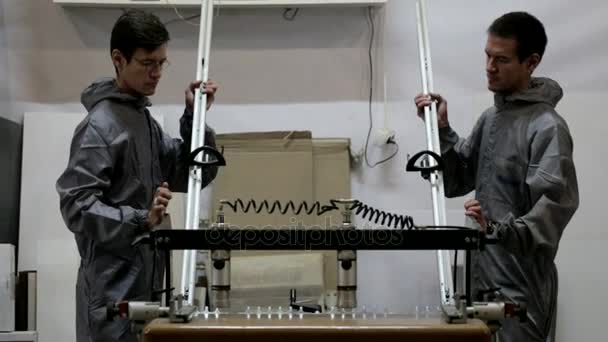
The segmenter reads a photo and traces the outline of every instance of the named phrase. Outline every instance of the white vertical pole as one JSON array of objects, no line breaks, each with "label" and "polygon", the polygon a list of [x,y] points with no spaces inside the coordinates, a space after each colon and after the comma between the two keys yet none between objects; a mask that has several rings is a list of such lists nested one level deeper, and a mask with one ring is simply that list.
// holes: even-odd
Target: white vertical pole
[{"label": "white vertical pole", "polygon": [[[206,81],[208,79],[209,61],[212,31],[213,13],[213,0],[201,0],[201,11],[197,63],[196,80]],[[202,184],[202,170],[201,166],[190,166],[190,172],[188,186],[185,229],[198,229],[200,214],[200,199]],[[197,88],[194,94],[194,106],[192,130],[191,151],[192,151],[205,144],[205,128],[207,99],[206,95],[201,92],[201,88]],[[195,283],[196,261],[196,251],[192,250],[184,250],[182,269],[181,288],[187,296],[187,304],[193,305]],[[202,157],[199,153],[195,160],[200,162]]]},{"label": "white vertical pole", "polygon": [[[417,10],[417,18],[418,40],[420,62],[420,66],[423,94],[428,94],[434,91],[433,87],[432,66],[426,14],[425,0],[417,0],[416,6]],[[450,263],[450,257],[449,252],[440,250],[437,254],[438,269],[440,285],[441,305],[454,305],[454,293]],[[431,193],[432,199],[434,224],[438,226],[443,226],[447,225],[445,203],[445,198],[442,171],[435,171],[430,176]],[[427,149],[440,155],[441,153],[437,120],[437,111],[436,104],[432,102],[432,105],[424,108],[424,114],[427,144]],[[429,158],[430,167],[436,165],[436,162],[431,158]]]}]

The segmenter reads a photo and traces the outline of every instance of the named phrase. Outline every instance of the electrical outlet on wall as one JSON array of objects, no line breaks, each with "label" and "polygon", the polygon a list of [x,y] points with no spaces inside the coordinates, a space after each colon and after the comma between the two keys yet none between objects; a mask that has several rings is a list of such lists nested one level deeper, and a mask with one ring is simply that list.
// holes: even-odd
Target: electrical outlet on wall
[{"label": "electrical outlet on wall", "polygon": [[383,128],[381,129],[377,129],[374,135],[373,144],[379,147],[387,146],[385,145],[390,144],[391,144],[395,142],[395,131],[387,128]]}]

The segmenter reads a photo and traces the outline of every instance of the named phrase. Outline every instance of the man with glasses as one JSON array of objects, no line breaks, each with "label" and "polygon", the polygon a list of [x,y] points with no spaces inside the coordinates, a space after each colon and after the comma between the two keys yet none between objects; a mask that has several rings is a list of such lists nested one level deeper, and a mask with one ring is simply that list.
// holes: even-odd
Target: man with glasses
[{"label": "man with glasses", "polygon": [[[180,132],[183,140],[170,138],[151,116],[147,108],[150,104],[147,96],[153,95],[167,64],[167,45],[169,34],[165,27],[155,15],[139,11],[129,11],[122,15],[115,24],[111,36],[111,58],[117,77],[97,80],[82,92],[81,101],[89,113],[74,131],[67,168],[57,181],[61,212],[67,226],[74,234],[81,258],[76,287],[76,323],[77,341],[135,341],[136,337],[130,330],[129,322],[125,320],[106,321],[106,307],[108,303],[126,300],[139,301],[151,301],[154,290],[162,289],[162,260],[151,252],[149,246],[134,244],[135,239],[161,223],[172,195],[171,191],[186,192],[189,166],[186,161],[190,151],[194,90],[202,85],[200,81],[190,83],[185,92],[185,111],[180,120]],[[208,99],[208,108],[213,101],[217,86],[210,81],[202,84]],[[203,186],[208,185],[216,176],[217,168],[210,167],[203,170]],[[206,144],[215,147],[214,132],[206,126]]]}]

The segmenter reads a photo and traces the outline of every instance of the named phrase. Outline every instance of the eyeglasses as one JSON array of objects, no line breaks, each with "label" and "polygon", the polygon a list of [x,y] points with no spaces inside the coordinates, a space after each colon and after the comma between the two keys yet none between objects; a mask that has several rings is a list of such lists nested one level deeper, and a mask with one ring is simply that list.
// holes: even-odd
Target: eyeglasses
[{"label": "eyeglasses", "polygon": [[157,69],[162,71],[162,70],[170,65],[169,61],[166,59],[162,60],[158,62],[154,60],[148,60],[150,59],[143,60],[137,59],[139,58],[131,57],[146,69],[146,71],[152,71]]}]

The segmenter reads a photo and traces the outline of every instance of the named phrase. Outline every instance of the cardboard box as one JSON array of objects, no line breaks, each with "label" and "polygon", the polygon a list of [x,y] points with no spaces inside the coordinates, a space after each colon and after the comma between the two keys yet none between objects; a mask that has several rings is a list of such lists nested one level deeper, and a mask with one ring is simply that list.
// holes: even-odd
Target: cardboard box
[{"label": "cardboard box", "polygon": [[[252,198],[260,208],[263,199],[271,205],[276,201],[285,204],[292,200],[297,208],[303,201],[311,205],[317,200],[322,204],[329,204],[329,199],[350,197],[350,156],[348,139],[312,139],[310,132],[287,131],[279,132],[224,134],[217,136],[218,148],[223,148],[227,166],[221,169],[214,184],[210,217],[214,220],[220,199],[226,199],[232,202],[241,199],[246,208]],[[297,214],[289,210],[286,215],[281,214],[278,208],[273,214],[261,209],[258,214],[251,207],[248,213],[243,212],[243,207],[238,207],[236,213],[224,206],[226,223],[244,228],[289,228],[317,226],[327,228],[341,224],[341,215],[338,211],[319,216],[314,213],[310,216],[303,211]],[[314,252],[323,255],[323,292],[327,290],[335,290],[337,281],[336,251]],[[232,251],[233,256],[287,255],[300,252],[288,252]]]}]

